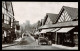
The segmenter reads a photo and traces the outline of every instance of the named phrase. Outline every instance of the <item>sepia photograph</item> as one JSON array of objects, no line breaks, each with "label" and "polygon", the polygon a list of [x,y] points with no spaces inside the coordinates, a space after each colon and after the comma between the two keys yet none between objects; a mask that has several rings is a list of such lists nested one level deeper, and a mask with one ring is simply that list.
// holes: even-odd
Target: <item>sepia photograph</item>
[{"label": "sepia photograph", "polygon": [[24,1],[26,2],[20,1],[2,1],[2,50],[78,50],[78,2],[32,2]]}]

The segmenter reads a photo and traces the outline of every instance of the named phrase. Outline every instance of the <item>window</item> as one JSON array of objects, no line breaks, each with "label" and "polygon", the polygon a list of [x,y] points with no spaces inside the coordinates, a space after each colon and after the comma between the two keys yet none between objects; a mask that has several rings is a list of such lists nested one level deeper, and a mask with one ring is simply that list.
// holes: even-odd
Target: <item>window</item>
[{"label": "window", "polygon": [[8,11],[12,13],[12,11],[11,2],[6,2],[7,8]]},{"label": "window", "polygon": [[7,23],[5,19],[4,22],[5,23]]},{"label": "window", "polygon": [[9,21],[6,21],[7,24],[9,24]]},{"label": "window", "polygon": [[9,21],[9,17],[7,15],[7,21]]},{"label": "window", "polygon": [[11,23],[11,26],[13,26],[13,23]]},{"label": "window", "polygon": [[13,19],[11,19],[11,22],[13,22]]},{"label": "window", "polygon": [[18,24],[16,27],[17,30],[20,30],[20,26]]},{"label": "window", "polygon": [[2,3],[2,7],[6,8],[6,5],[4,1]]},{"label": "window", "polygon": [[4,23],[4,14],[2,14],[2,23]]},{"label": "window", "polygon": [[6,20],[6,15],[4,15],[4,19]]}]

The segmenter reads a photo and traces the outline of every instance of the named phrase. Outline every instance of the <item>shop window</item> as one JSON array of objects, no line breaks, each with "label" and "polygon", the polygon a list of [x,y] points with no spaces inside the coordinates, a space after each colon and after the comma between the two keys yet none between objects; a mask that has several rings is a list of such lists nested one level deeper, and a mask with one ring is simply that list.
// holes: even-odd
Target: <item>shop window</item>
[{"label": "shop window", "polygon": [[75,45],[78,45],[78,34],[74,34],[74,41]]},{"label": "shop window", "polygon": [[65,34],[65,40],[63,41],[67,42],[71,42],[70,39],[70,34]]}]

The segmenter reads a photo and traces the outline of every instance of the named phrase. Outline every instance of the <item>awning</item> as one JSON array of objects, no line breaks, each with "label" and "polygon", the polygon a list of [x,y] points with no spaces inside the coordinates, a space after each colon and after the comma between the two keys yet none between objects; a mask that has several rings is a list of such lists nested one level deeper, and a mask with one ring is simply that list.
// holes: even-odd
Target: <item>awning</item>
[{"label": "awning", "polygon": [[69,27],[65,28],[62,28],[56,32],[62,33],[66,33],[73,29],[74,28],[76,27]]},{"label": "awning", "polygon": [[39,27],[38,29],[42,29],[51,28],[60,28],[69,27],[73,27],[78,26],[78,21],[71,21],[69,22],[65,22],[53,24],[50,24]]},{"label": "awning", "polygon": [[54,32],[62,28],[57,28],[53,30],[50,32]]},{"label": "awning", "polygon": [[52,31],[54,29],[44,29],[39,33],[44,33]]}]

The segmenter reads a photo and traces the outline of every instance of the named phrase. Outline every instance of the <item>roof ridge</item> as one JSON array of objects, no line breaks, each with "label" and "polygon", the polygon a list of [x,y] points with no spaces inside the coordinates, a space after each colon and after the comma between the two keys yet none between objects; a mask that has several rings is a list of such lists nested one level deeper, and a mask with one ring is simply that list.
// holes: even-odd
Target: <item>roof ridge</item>
[{"label": "roof ridge", "polygon": [[78,9],[78,8],[66,6],[63,6],[63,8],[69,8]]},{"label": "roof ridge", "polygon": [[46,13],[46,15],[50,14],[57,15],[59,14],[51,13]]}]

